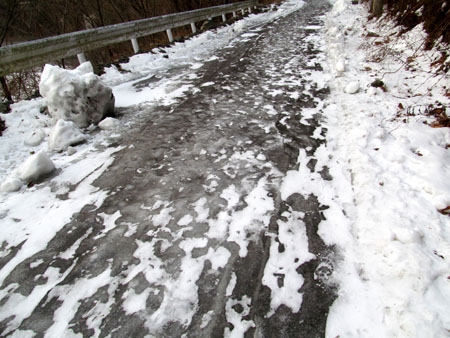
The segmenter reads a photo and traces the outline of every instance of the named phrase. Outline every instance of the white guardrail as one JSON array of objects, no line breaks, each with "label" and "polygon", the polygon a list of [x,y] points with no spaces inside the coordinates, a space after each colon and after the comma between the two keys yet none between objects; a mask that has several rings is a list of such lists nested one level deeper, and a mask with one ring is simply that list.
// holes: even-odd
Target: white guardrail
[{"label": "white guardrail", "polygon": [[246,9],[251,13],[251,8],[257,6],[259,0],[250,0],[226,5],[217,6],[186,12],[178,13],[134,21],[65,34],[6,46],[0,48],[0,76],[2,76],[66,57],[77,55],[80,63],[86,61],[84,52],[112,45],[124,41],[131,40],[134,52],[139,53],[138,38],[160,32],[166,31],[170,42],[174,41],[171,29],[191,24],[192,32],[196,32],[195,22],[206,20],[215,17],[222,16],[223,21],[226,21],[225,14],[232,13],[236,18],[236,12],[240,10],[243,14]]}]

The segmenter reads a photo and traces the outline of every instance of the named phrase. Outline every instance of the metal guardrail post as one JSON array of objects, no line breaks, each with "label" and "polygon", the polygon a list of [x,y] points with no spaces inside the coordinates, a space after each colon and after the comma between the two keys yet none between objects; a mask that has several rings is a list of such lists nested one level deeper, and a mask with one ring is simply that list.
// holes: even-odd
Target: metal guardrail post
[{"label": "metal guardrail post", "polygon": [[191,23],[190,26],[191,24],[191,29],[193,34],[195,34],[197,31],[195,23]]},{"label": "metal guardrail post", "polygon": [[222,14],[222,21],[225,22],[226,22],[226,18],[225,14]]},{"label": "metal guardrail post", "polygon": [[171,29],[167,29],[166,32],[170,43],[172,43],[174,41],[174,37],[173,36],[172,31]]},{"label": "metal guardrail post", "polygon": [[77,56],[79,63],[81,64],[87,61],[87,60],[84,53],[82,52],[80,53],[78,53]]},{"label": "metal guardrail post", "polygon": [[236,18],[237,16],[235,11],[233,11],[233,18]]},{"label": "metal guardrail post", "polygon": [[131,41],[134,53],[136,54],[139,53],[140,49],[137,39],[138,38],[132,38]]}]

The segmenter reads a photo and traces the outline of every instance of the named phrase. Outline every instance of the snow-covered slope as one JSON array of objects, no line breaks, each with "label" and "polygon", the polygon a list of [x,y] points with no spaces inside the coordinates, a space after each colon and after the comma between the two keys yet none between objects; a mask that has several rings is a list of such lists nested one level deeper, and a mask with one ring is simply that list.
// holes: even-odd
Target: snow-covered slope
[{"label": "snow-covered slope", "polygon": [[[448,128],[433,128],[428,125],[434,120],[425,114],[426,109],[431,110],[449,104],[445,91],[450,83],[448,74],[435,75],[431,63],[440,57],[438,50],[422,51],[425,34],[420,26],[406,34],[398,36],[399,28],[393,26],[387,19],[367,21],[368,13],[365,5],[352,5],[350,0],[338,0],[328,16],[326,36],[329,56],[329,71],[332,75],[331,94],[326,110],[328,147],[334,155],[330,172],[344,186],[351,185],[352,191],[340,190],[347,219],[340,224],[347,224],[350,237],[342,236],[341,227],[328,227],[322,231],[328,242],[339,244],[343,261],[334,275],[340,285],[339,297],[332,308],[328,322],[327,337],[448,337],[450,332],[450,217],[439,212],[450,204],[450,156],[449,151],[450,133]],[[370,85],[377,79],[383,80],[384,88],[375,88]],[[348,90],[357,83],[360,90]]]}]

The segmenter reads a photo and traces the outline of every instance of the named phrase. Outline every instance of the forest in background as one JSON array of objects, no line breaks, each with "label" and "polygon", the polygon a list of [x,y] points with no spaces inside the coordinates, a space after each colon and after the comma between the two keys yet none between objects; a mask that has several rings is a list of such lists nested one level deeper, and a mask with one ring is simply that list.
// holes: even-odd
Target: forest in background
[{"label": "forest in background", "polygon": [[[242,0],[111,0],[1,0],[0,5],[0,15],[1,45],[25,41],[82,30],[130,21],[168,14],[193,10],[213,6],[234,3]],[[281,2],[274,0],[259,1],[263,4]]]},{"label": "forest in background", "polygon": [[450,0],[386,0],[388,13],[393,16],[398,24],[404,27],[406,32],[419,24],[423,23],[425,31],[428,33],[428,39],[424,47],[426,49],[430,49],[437,43],[441,42],[450,43]]},{"label": "forest in background", "polygon": [[[0,46],[38,39],[93,28],[163,15],[193,10],[242,1],[241,0],[103,0],[0,0]],[[8,99],[25,99],[35,96],[40,70],[36,69],[23,72],[19,72],[8,76],[8,90],[11,94]],[[109,47],[86,53],[88,58],[94,65],[97,72],[101,74],[102,66],[110,64],[133,54],[131,43],[123,42]],[[141,51],[148,51],[157,46],[165,46],[168,42],[167,35],[163,32],[138,39]],[[192,34],[189,26],[173,29],[174,38],[183,39]],[[76,57],[62,60],[56,60],[57,64],[63,67],[72,67],[77,65]],[[283,0],[259,0],[262,5],[281,2]],[[215,18],[216,25],[221,23],[221,18]],[[199,30],[203,23],[196,23]]]}]

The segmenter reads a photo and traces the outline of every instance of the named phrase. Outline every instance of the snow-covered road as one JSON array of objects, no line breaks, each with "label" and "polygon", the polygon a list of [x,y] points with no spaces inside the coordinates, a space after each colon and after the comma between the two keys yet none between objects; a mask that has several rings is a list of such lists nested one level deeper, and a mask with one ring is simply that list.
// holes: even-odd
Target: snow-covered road
[{"label": "snow-covered road", "polygon": [[[335,299],[335,289],[328,279],[333,270],[334,252],[317,233],[320,224],[326,221],[322,211],[337,207],[322,203],[335,197],[329,183],[332,179],[325,164],[328,155],[322,146],[326,130],[321,127],[321,110],[328,91],[322,67],[326,59],[322,28],[329,3],[325,0],[315,0],[264,22],[240,28],[239,34],[202,63],[184,64],[115,86],[121,120],[130,126],[108,136],[88,157],[100,157],[100,164],[86,171],[83,160],[69,166],[49,183],[48,194],[55,193],[59,203],[48,202],[45,215],[35,214],[39,227],[51,222],[53,231],[43,230],[44,235],[23,228],[23,241],[5,244],[8,249],[2,257],[0,324],[2,335],[10,333],[15,337],[146,337],[306,337],[324,337],[329,308]],[[19,209],[5,206],[2,221],[14,219],[20,227]],[[157,87],[174,94],[169,103],[149,96]],[[78,211],[73,217],[57,220],[58,208]],[[61,188],[64,174],[75,177],[78,169],[84,175]],[[107,72],[110,82],[115,75]]]},{"label": "snow-covered road", "polygon": [[[0,337],[258,337],[395,338],[449,337],[450,327],[450,182],[450,132],[443,122],[436,123],[436,116],[449,116],[450,77],[437,68],[449,46],[440,43],[430,50],[421,49],[427,38],[422,24],[405,33],[387,17],[368,21],[367,5],[347,0],[285,0],[278,6],[204,32],[179,43],[130,57],[129,61],[106,68],[101,78],[115,93],[117,118],[80,130],[69,128],[68,137],[57,137],[68,123],[51,120],[43,98],[17,102],[9,114],[0,114],[7,127],[0,140]],[[54,84],[71,93],[72,82],[58,80]],[[90,63],[81,65],[90,78]],[[47,176],[36,178],[34,169]]]}]

